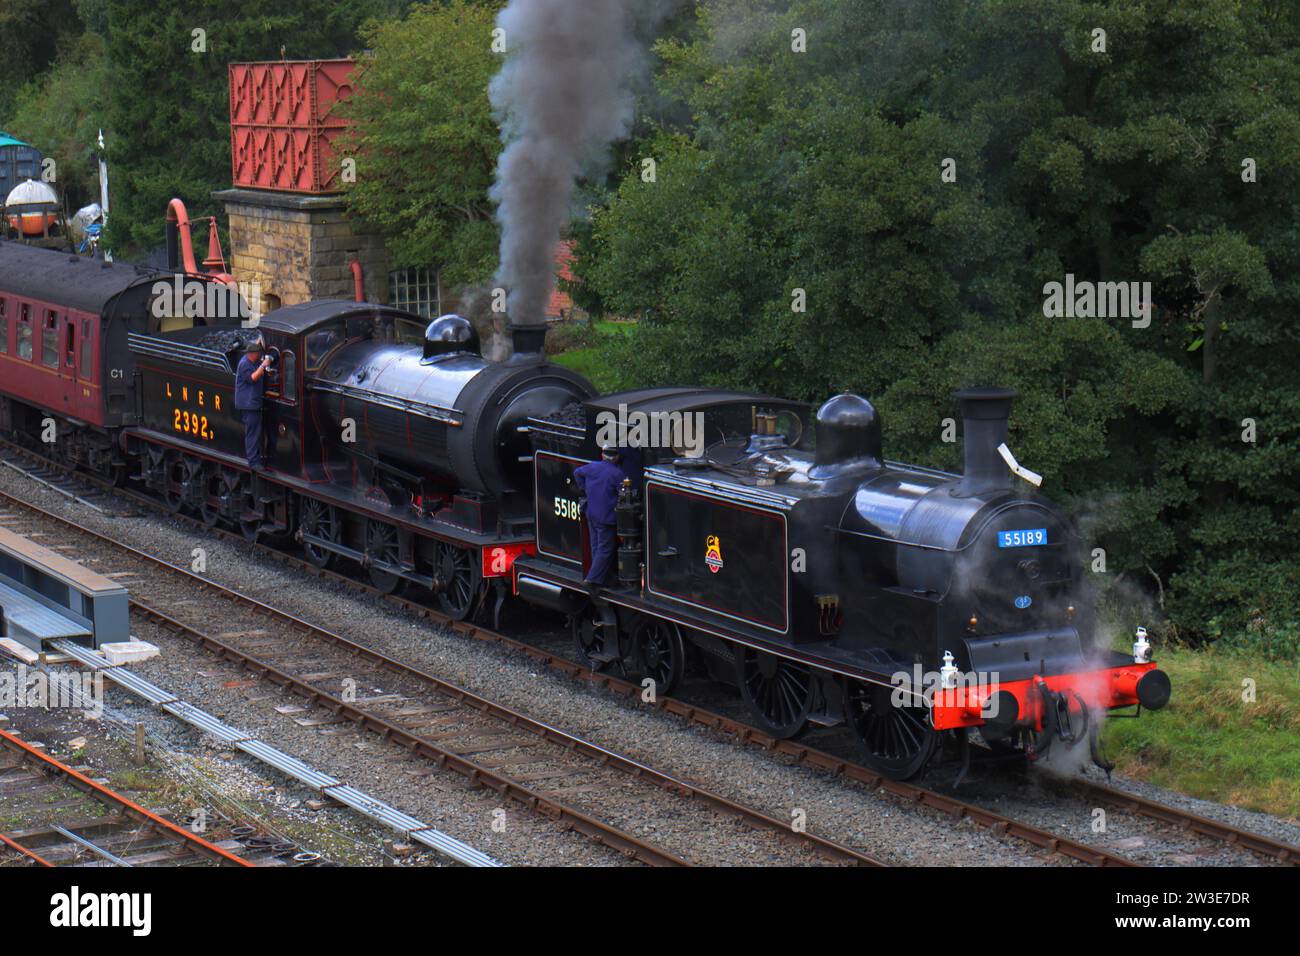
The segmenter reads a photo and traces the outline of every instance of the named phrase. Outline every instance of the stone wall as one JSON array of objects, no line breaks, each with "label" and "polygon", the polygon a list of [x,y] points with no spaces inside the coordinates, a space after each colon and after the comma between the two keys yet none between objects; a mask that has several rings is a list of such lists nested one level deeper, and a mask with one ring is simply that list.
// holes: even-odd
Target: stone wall
[{"label": "stone wall", "polygon": [[348,263],[354,258],[362,263],[366,299],[373,302],[388,303],[387,257],[380,236],[360,230],[345,217],[342,197],[305,195],[246,189],[214,191],[213,197],[225,203],[229,221],[229,270],[238,282],[260,283],[264,310],[276,304],[290,305],[321,298],[354,298],[353,279]]}]

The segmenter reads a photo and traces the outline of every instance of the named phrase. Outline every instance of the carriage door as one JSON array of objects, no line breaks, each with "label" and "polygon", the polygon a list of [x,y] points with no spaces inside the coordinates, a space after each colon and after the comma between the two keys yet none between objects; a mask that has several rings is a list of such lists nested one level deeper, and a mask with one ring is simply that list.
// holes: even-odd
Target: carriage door
[{"label": "carriage door", "polygon": [[70,414],[85,419],[90,390],[78,367],[78,361],[80,337],[79,320],[66,314],[63,318],[63,333],[61,337],[62,353],[60,364],[66,393],[70,399],[67,407]]}]

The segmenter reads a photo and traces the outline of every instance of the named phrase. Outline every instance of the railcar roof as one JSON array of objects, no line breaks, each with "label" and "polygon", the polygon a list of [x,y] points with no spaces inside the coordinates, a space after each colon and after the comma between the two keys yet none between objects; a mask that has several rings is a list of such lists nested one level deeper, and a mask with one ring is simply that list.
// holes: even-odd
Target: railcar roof
[{"label": "railcar roof", "polygon": [[400,309],[369,302],[359,302],[347,299],[318,299],[279,308],[265,314],[261,317],[259,325],[273,330],[296,334],[306,331],[328,320],[360,314],[386,314],[421,322],[430,321],[423,317]]},{"label": "railcar roof", "polygon": [[723,390],[714,390],[691,387],[666,387],[626,391],[600,396],[587,400],[586,404],[591,408],[600,411],[617,411],[620,406],[639,411],[684,411],[726,404],[750,403],[785,407],[794,406],[806,407],[806,403],[754,393]]},{"label": "railcar roof", "polygon": [[58,303],[68,307],[99,314],[113,297],[137,284],[171,278],[169,273],[128,263],[102,261],[79,256],[66,252],[31,246],[12,240],[0,240],[0,291],[42,301]]}]

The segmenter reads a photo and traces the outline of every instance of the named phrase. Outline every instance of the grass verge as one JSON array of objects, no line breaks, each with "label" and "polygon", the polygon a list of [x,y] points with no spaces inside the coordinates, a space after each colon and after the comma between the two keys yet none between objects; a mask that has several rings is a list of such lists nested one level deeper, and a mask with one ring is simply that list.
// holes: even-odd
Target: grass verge
[{"label": "grass verge", "polygon": [[1170,704],[1162,712],[1144,713],[1139,720],[1107,720],[1103,740],[1106,752],[1123,774],[1201,798],[1271,813],[1300,822],[1300,684],[1293,664],[1271,662],[1243,654],[1168,647],[1160,648],[1155,658],[1171,679],[1173,692]]}]

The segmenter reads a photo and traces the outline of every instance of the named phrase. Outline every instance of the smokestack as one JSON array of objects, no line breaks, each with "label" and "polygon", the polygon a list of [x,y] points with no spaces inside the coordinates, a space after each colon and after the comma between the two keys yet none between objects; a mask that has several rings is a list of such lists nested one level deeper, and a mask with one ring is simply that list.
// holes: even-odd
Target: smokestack
[{"label": "smokestack", "polygon": [[1011,474],[1007,465],[997,450],[998,446],[1007,441],[1009,409],[1018,392],[1011,389],[991,387],[961,389],[953,393],[960,403],[963,425],[964,471],[957,493],[964,496],[1006,489],[1011,486]]},{"label": "smokestack", "polygon": [[509,365],[527,362],[544,360],[544,344],[548,327],[544,324],[522,324],[512,323],[509,327],[511,334],[513,354],[508,361]]}]

